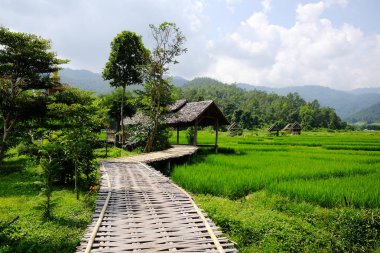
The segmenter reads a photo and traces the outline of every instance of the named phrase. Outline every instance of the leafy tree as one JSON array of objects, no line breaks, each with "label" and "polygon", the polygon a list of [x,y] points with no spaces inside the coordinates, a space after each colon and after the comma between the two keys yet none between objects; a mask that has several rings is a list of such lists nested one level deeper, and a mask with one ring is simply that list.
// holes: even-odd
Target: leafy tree
[{"label": "leafy tree", "polygon": [[120,130],[120,123],[122,119],[121,116],[121,101],[124,101],[123,112],[124,116],[131,116],[135,114],[136,110],[135,99],[132,92],[126,91],[126,97],[127,98],[123,99],[123,90],[119,88],[113,91],[112,93],[103,95],[100,96],[100,106],[108,109],[107,115],[109,124],[115,127],[117,132],[121,131]]},{"label": "leafy tree", "polygon": [[313,125],[314,127],[314,119],[315,111],[308,107],[310,106],[307,105],[305,105],[301,107],[300,112],[301,124],[303,128],[303,129],[308,130],[312,128]]},{"label": "leafy tree", "polygon": [[179,63],[175,58],[188,50],[182,46],[184,45],[185,37],[175,23],[164,22],[157,27],[153,25],[150,25],[155,44],[150,56],[150,62],[146,69],[146,82],[144,85],[145,91],[141,93],[144,95],[143,102],[145,106],[144,110],[146,114],[150,119],[151,127],[147,142],[144,151],[149,152],[152,150],[154,141],[159,129],[164,129],[160,126],[162,123],[162,118],[167,108],[167,106],[173,102],[172,96],[173,86],[170,82],[170,80],[165,79],[164,76],[169,69],[168,65]]},{"label": "leafy tree", "polygon": [[54,94],[53,103],[48,105],[48,117],[47,121],[48,129],[53,129],[59,132],[58,134],[61,135],[61,145],[64,158],[60,160],[64,169],[61,178],[74,177],[75,187],[77,198],[79,198],[78,180],[81,172],[85,175],[88,183],[90,180],[91,174],[95,169],[93,149],[97,141],[97,135],[103,123],[106,111],[99,106],[99,101],[93,96],[91,92],[79,90],[81,89],[70,88],[61,93]]},{"label": "leafy tree", "polygon": [[[126,86],[136,84],[142,83],[142,76],[141,72],[142,66],[146,64],[149,58],[149,51],[144,46],[142,42],[141,36],[139,36],[135,33],[128,31],[123,31],[115,37],[111,44],[111,50],[108,61],[106,64],[102,74],[104,80],[109,80],[112,87],[121,87],[123,91],[122,94],[122,99],[120,105],[120,118],[124,120],[124,102]],[[124,125],[123,120],[121,120],[122,136],[122,144],[124,145],[125,140]]]},{"label": "leafy tree", "polygon": [[58,59],[55,53],[50,51],[51,47],[51,42],[35,35],[31,34],[10,31],[4,27],[0,27],[0,111],[3,127],[2,138],[0,144],[0,162],[1,162],[7,149],[7,143],[16,124],[20,121],[22,109],[26,107],[21,104],[26,101],[23,98],[26,91],[34,89],[41,89],[53,86],[54,84],[51,80],[50,74],[60,69],[59,65],[69,62],[66,60]]},{"label": "leafy tree", "polygon": [[322,127],[323,128],[341,129],[347,126],[341,120],[332,108],[320,107],[319,103],[315,100],[309,103],[304,100],[296,93],[291,93],[286,96],[280,96],[273,93],[269,94],[265,92],[255,90],[249,91],[245,91],[233,85],[228,85],[209,78],[197,78],[189,82],[185,83],[180,94],[185,98],[191,101],[208,100],[214,100],[224,113],[228,119],[237,123],[241,126],[249,129],[255,126],[260,126],[269,125],[276,123],[282,127],[291,122],[297,121],[301,123],[305,129],[316,128]]},{"label": "leafy tree", "polygon": [[43,211],[44,209],[43,216],[45,218],[51,218],[51,211],[52,207],[51,202],[51,197],[53,189],[53,182],[57,172],[60,168],[59,159],[57,159],[57,152],[60,148],[58,142],[52,141],[49,137],[44,144],[42,143],[39,145],[40,163],[43,170],[44,184],[43,191],[46,198],[45,202],[43,206]]}]

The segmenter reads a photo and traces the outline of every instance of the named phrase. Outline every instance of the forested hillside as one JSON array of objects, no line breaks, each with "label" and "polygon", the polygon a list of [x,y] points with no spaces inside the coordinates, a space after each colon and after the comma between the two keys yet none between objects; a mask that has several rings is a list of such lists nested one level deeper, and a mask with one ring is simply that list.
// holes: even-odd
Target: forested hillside
[{"label": "forested hillside", "polygon": [[210,100],[214,100],[222,110],[230,121],[239,123],[243,127],[249,129],[267,126],[274,123],[278,123],[282,128],[286,123],[299,121],[305,129],[318,128],[340,129],[346,127],[346,123],[341,120],[332,108],[320,106],[318,101],[307,102],[296,93],[290,93],[284,97],[273,93],[269,94],[265,92],[255,90],[247,91],[237,87],[236,85],[229,85],[222,83],[210,78],[197,78],[184,84],[181,90],[181,96],[191,101]]},{"label": "forested hillside", "polygon": [[354,114],[350,115],[349,119],[354,123],[360,121],[368,122],[369,123],[373,123],[375,122],[380,123],[380,103],[377,103],[377,104],[361,110]]},{"label": "forested hillside", "polygon": [[255,90],[265,91],[269,93],[275,93],[279,95],[285,96],[288,94],[297,92],[305,101],[310,102],[314,100],[318,100],[321,106],[328,106],[334,108],[339,116],[346,120],[349,120],[350,115],[375,104],[380,101],[380,94],[378,88],[365,88],[349,91],[338,90],[316,85],[299,86],[295,86],[280,88],[273,88],[261,86],[254,86],[246,84],[237,84],[237,86],[246,90]]}]

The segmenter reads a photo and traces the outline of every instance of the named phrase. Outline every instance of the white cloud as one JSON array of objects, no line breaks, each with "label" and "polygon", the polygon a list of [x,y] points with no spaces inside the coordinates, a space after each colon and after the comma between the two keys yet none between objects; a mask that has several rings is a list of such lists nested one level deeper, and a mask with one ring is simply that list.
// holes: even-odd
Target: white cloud
[{"label": "white cloud", "polygon": [[182,0],[174,3],[168,0],[159,0],[155,1],[145,0],[135,1],[113,0],[106,1],[100,0],[72,0],[58,1],[38,0],[34,1],[28,0],[21,0],[17,1],[2,1],[0,5],[0,24],[19,31],[37,34],[52,41],[53,49],[62,57],[70,59],[69,67],[87,69],[97,72],[101,72],[108,57],[111,41],[115,35],[123,30],[133,31],[143,36],[143,41],[149,49],[152,45],[152,39],[148,25],[153,24],[157,25],[165,21],[174,22],[179,26],[187,38],[186,46],[189,50],[185,56],[181,58],[182,62],[188,61],[199,62],[198,66],[189,64],[181,74],[185,76],[192,76],[206,67],[202,61],[206,49],[202,46],[202,41],[206,41],[203,30],[207,28],[207,20],[203,15],[203,2],[199,0]]},{"label": "white cloud", "polygon": [[305,22],[313,22],[317,21],[320,16],[326,8],[326,4],[322,1],[315,3],[304,4],[306,5],[299,4],[296,11],[297,15],[297,20],[302,23]]},{"label": "white cloud", "polygon": [[270,0],[262,0],[261,3],[261,4],[263,7],[263,11],[264,13],[268,13],[269,12],[271,8],[270,4]]},{"label": "white cloud", "polygon": [[223,41],[214,42],[220,48],[229,48],[229,50],[212,50],[212,57],[213,61],[207,73],[212,76],[227,82],[245,82],[257,85],[284,86],[295,85],[322,85],[342,89],[379,86],[380,76],[378,69],[380,65],[380,35],[372,36],[366,35],[359,29],[349,24],[345,24],[340,27],[335,27],[333,23],[328,19],[321,17],[325,10],[334,4],[345,5],[347,1],[331,0],[326,0],[297,6],[296,12],[296,23],[289,28],[271,24],[268,20],[265,6],[261,12],[253,13],[248,19],[240,24],[236,31],[226,36]]},{"label": "white cloud", "polygon": [[[284,26],[271,23],[270,18],[271,10],[276,11],[274,1],[262,0],[247,4],[248,1],[236,0],[219,0],[215,1],[193,0],[182,0],[178,1],[166,0],[153,1],[149,0],[132,1],[116,0],[68,0],[62,1],[40,0],[19,0],[17,1],[0,1],[0,24],[18,31],[34,33],[52,40],[54,49],[61,57],[71,59],[69,67],[88,69],[100,73],[109,55],[109,44],[116,34],[124,30],[134,31],[143,36],[143,40],[148,48],[152,48],[152,39],[148,25],[152,23],[157,25],[165,21],[175,22],[181,29],[187,38],[186,46],[189,52],[179,58],[180,64],[171,67],[171,74],[191,78],[198,76],[210,76],[228,82],[245,82],[260,85],[281,86],[315,84],[345,89],[361,86],[380,86],[380,34],[369,36],[351,24],[337,25],[326,17],[326,10],[333,7],[345,8],[348,0],[321,0],[299,5],[294,9],[295,21],[293,25]],[[246,17],[248,8],[262,9]],[[244,22],[238,19],[245,15]],[[231,12],[225,10],[226,6]]]}]

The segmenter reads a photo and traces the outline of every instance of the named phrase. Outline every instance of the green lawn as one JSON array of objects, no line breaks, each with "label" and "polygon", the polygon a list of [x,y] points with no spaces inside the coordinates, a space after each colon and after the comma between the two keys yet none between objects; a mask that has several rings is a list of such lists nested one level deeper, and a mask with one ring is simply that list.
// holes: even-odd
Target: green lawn
[{"label": "green lawn", "polygon": [[[12,149],[8,154],[10,157],[6,159],[0,171],[0,253],[27,252],[44,252],[48,253],[53,252],[74,252],[76,247],[79,243],[87,226],[91,221],[92,214],[96,199],[97,193],[90,193],[84,190],[80,193],[80,201],[76,200],[76,197],[72,187],[55,187],[52,193],[52,201],[53,205],[52,218],[48,220],[43,219],[43,209],[42,205],[45,199],[41,189],[42,173],[41,168],[35,164],[34,160],[25,156],[17,156],[17,149]],[[131,155],[132,153],[111,146],[108,150],[108,155],[106,158],[104,147],[94,151],[98,161],[108,158]],[[19,219],[6,229],[2,231],[3,224],[12,220],[19,215]]]},{"label": "green lawn", "polygon": [[[194,195],[198,203],[202,206],[233,240],[238,241],[241,252],[273,252],[286,251],[297,252],[301,251],[310,252],[320,251],[327,252],[367,252],[379,246],[380,232],[380,132],[312,132],[297,136],[270,137],[264,132],[247,132],[241,137],[228,137],[225,132],[220,135],[220,154],[199,155],[195,162],[176,167],[172,173],[172,179]],[[210,132],[204,131],[199,134],[199,143],[211,144],[215,138]]]},{"label": "green lawn", "polygon": [[[13,173],[9,171],[5,174],[0,175],[0,222],[4,223],[11,220],[19,215],[19,219],[6,229],[0,232],[0,252],[74,252],[77,245],[80,241],[84,231],[90,221],[95,199],[95,195],[82,192],[78,202],[73,191],[63,187],[56,187],[52,193],[53,211],[52,219],[46,220],[42,218],[42,204],[45,198],[41,192],[41,186],[39,182],[42,180],[37,167],[33,165],[33,161],[28,163],[20,163],[22,167],[12,166]],[[9,161],[4,161],[6,166]]]}]

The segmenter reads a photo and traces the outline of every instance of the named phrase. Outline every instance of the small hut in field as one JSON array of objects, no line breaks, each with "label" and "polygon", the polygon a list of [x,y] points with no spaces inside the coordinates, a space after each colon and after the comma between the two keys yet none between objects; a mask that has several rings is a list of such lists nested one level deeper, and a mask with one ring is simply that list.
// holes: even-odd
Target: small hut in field
[{"label": "small hut in field", "polygon": [[236,123],[235,122],[233,123],[228,127],[228,131],[230,132],[229,136],[234,137],[232,136],[241,135],[243,133],[243,129]]},{"label": "small hut in field", "polygon": [[[214,126],[216,131],[215,140],[215,145],[216,151],[218,144],[218,133],[220,125],[228,125],[229,123],[225,116],[218,107],[212,100],[195,102],[189,102],[186,100],[177,100],[171,107],[170,105],[169,111],[165,118],[166,126],[171,127],[177,129],[177,144],[179,144],[179,132],[181,128],[194,127],[194,138],[193,145],[198,145],[198,141],[197,130],[199,126]],[[129,125],[142,124],[147,121],[146,116],[141,113],[137,113],[134,117],[128,117],[124,119],[124,125]]]},{"label": "small hut in field", "polygon": [[286,125],[283,129],[283,131],[285,131],[290,134],[293,135],[301,135],[302,126],[297,122],[293,122],[295,123],[290,123]]},{"label": "small hut in field", "polygon": [[281,129],[276,123],[274,124],[268,128],[268,130],[272,136],[273,135],[279,136],[279,131],[281,131]]}]

